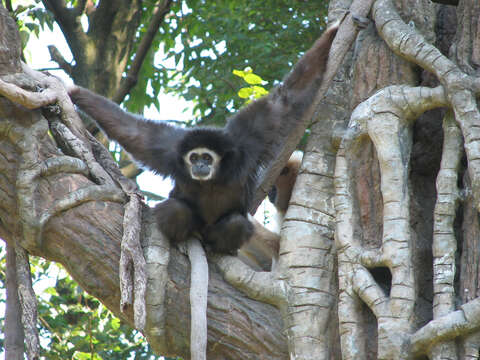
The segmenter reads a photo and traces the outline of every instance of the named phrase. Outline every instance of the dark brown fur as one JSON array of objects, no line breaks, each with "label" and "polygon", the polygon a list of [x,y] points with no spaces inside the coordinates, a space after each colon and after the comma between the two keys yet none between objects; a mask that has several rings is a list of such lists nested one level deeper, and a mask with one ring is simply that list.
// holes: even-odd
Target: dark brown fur
[{"label": "dark brown fur", "polygon": [[[285,124],[289,122],[299,122],[311,103],[321,83],[326,66],[330,47],[338,28],[334,27],[326,31],[300,60],[281,85],[272,90],[269,95],[254,102],[230,118],[225,128],[201,128],[187,129],[170,125],[163,122],[154,122],[125,112],[116,104],[81,87],[74,87],[69,94],[76,105],[95,120],[111,139],[118,141],[133,157],[147,167],[164,176],[171,176],[175,181],[175,186],[170,195],[170,199],[158,205],[156,209],[159,227],[173,242],[184,241],[194,232],[200,232],[208,244],[217,252],[235,254],[238,248],[249,239],[253,232],[253,225],[246,218],[257,182],[258,170],[267,165],[273,160],[285,135]],[[221,156],[220,166],[214,179],[207,181],[200,181],[192,179],[183,160],[183,154],[198,146],[209,148]]]}]

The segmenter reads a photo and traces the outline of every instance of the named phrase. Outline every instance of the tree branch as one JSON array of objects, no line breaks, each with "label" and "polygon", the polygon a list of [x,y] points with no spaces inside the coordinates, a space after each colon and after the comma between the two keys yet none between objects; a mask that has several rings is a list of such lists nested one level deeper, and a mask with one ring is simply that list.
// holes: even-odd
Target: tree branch
[{"label": "tree branch", "polygon": [[123,225],[123,233],[121,246],[120,267],[119,271],[120,279],[121,298],[120,307],[122,312],[125,312],[126,308],[132,304],[132,298],[134,295],[133,307],[134,305],[134,318],[135,328],[141,331],[144,331],[146,320],[146,310],[145,297],[147,281],[146,266],[145,258],[140,244],[141,218],[141,198],[136,192],[129,193],[130,199],[125,206]]},{"label": "tree branch", "polygon": [[459,310],[451,312],[447,315],[435,320],[430,321],[429,323],[420,329],[411,336],[411,352],[416,356],[426,353],[430,346],[441,342],[454,339],[458,337],[466,335],[476,330],[480,327],[480,297],[473,300],[460,306]]},{"label": "tree branch", "polygon": [[7,243],[6,250],[6,304],[4,330],[5,334],[5,359],[20,360],[24,360],[24,332],[22,324],[22,312],[20,303],[18,300],[18,283],[16,265],[16,254],[15,247]]},{"label": "tree branch", "polygon": [[154,218],[145,216],[144,217],[143,247],[146,265],[147,279],[146,308],[148,315],[146,321],[145,334],[151,347],[156,353],[165,354],[168,348],[167,343],[167,338],[168,330],[166,326],[167,305],[167,284],[169,280],[168,267],[170,260],[170,245],[168,240],[159,230]]},{"label": "tree branch", "polygon": [[29,109],[36,109],[50,104],[55,102],[57,97],[55,91],[51,90],[45,90],[40,93],[36,93],[24,90],[20,88],[14,84],[6,82],[0,79],[0,94],[5,97],[11,101],[21,105]]},{"label": "tree branch", "polygon": [[136,84],[138,80],[138,75],[147,54],[157,33],[159,28],[171,6],[172,0],[163,0],[155,5],[155,9],[146,32],[143,36],[139,44],[130,68],[128,71],[127,76],[123,78],[121,83],[115,94],[112,98],[113,102],[121,103],[125,97]]},{"label": "tree branch", "polygon": [[[78,8],[68,8],[64,0],[42,0],[43,3],[46,9],[50,11],[59,25],[70,46],[70,49],[78,63],[83,60],[86,49],[85,45],[87,41],[85,33],[84,34],[79,18],[83,14],[76,9]],[[71,72],[68,73],[72,76],[73,68],[70,66]]]},{"label": "tree branch", "polygon": [[73,68],[71,64],[67,62],[60,52],[57,48],[57,47],[53,45],[48,45],[48,50],[52,60],[56,62],[62,70],[63,69],[68,75],[72,76]]},{"label": "tree branch", "polygon": [[11,13],[13,13],[14,10],[13,9],[11,0],[6,0],[5,2],[5,6],[7,10]]},{"label": "tree branch", "polygon": [[[443,131],[444,135],[441,165],[436,181],[437,197],[434,212],[433,241],[432,249],[433,255],[433,315],[435,320],[455,310],[455,290],[454,286],[455,270],[455,259],[457,248],[457,242],[455,234],[454,224],[459,197],[459,190],[457,186],[458,173],[463,153],[463,141],[460,130],[453,117],[453,113],[449,110],[443,120]],[[447,357],[454,360],[457,356],[455,342],[451,341],[432,348],[431,355],[434,360]]]},{"label": "tree branch", "polygon": [[[411,142],[410,123],[426,110],[448,104],[443,90],[439,87],[433,89],[421,87],[391,86],[381,90],[357,106],[352,113],[350,122],[337,154],[335,173],[335,208],[337,212],[337,226],[336,237],[338,245],[340,290],[349,293],[353,290],[372,310],[381,324],[378,328],[378,357],[387,358],[392,351],[401,351],[407,339],[399,334],[409,333],[409,320],[413,314],[415,298],[411,247],[408,174]],[[360,225],[354,214],[354,172],[352,167],[361,148],[359,145],[365,136],[369,136],[375,147],[380,168],[381,188],[383,204],[383,232],[381,249],[365,252],[356,236],[356,230]],[[392,274],[392,284],[390,298],[386,296],[363,266],[388,266]],[[353,303],[346,301],[339,303],[339,312],[346,313],[350,310],[342,308]],[[350,336],[350,332],[340,329],[346,336]]]},{"label": "tree branch", "polygon": [[88,14],[90,14],[94,11],[95,5],[92,0],[79,0],[76,6],[75,7],[74,16],[81,16],[84,12]]},{"label": "tree branch", "polygon": [[277,306],[281,305],[285,300],[285,295],[282,290],[279,282],[275,277],[273,272],[258,272],[253,270],[237,258],[236,257],[215,255],[214,260],[223,273],[225,280],[238,289],[247,294],[250,298]]},{"label": "tree branch", "polygon": [[66,36],[73,35],[73,22],[75,18],[72,10],[68,8],[64,0],[42,0],[44,5],[47,10],[51,11],[54,17],[60,26],[63,32]]},{"label": "tree branch", "polygon": [[370,273],[365,269],[360,267],[354,272],[352,280],[353,289],[375,315],[379,319],[392,316],[390,309],[390,303],[389,299],[375,281]]},{"label": "tree branch", "polygon": [[478,125],[480,121],[480,112],[477,106],[475,90],[468,76],[460,70],[458,66],[441,53],[437,48],[427,42],[414,28],[407,25],[401,18],[391,0],[380,0],[375,2],[372,12],[374,16],[378,32],[394,52],[410,61],[435,74],[445,89],[447,97],[454,111],[456,120],[460,125],[465,141],[465,149],[469,163],[468,170],[472,183],[472,188],[477,210],[480,210],[480,129]]},{"label": "tree branch", "polygon": [[44,225],[54,216],[87,202],[94,201],[105,201],[123,203],[125,202],[125,196],[122,191],[110,185],[92,185],[69,193],[68,195],[61,199],[54,202],[52,206],[41,214],[39,222],[40,229],[43,229]]},{"label": "tree branch", "polygon": [[77,158],[68,156],[59,156],[46,159],[43,163],[40,169],[40,175],[45,177],[64,172],[75,173],[83,174],[85,177],[89,175],[88,169],[85,163],[81,160]]}]

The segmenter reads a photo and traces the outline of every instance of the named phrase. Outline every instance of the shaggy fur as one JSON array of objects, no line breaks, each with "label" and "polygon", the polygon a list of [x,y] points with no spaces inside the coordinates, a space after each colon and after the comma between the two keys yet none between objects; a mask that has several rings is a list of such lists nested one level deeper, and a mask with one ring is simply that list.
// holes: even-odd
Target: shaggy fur
[{"label": "shaggy fur", "polygon": [[[194,232],[202,233],[204,243],[209,244],[213,250],[222,253],[233,254],[253,235],[253,227],[247,216],[257,182],[258,172],[274,159],[287,128],[286,124],[299,122],[311,103],[321,83],[325,69],[331,44],[337,30],[336,26],[327,30],[313,46],[299,61],[281,85],[271,91],[269,95],[252,103],[230,118],[225,128],[198,128],[188,129],[146,119],[125,112],[116,104],[81,87],[74,87],[69,94],[76,105],[95,120],[111,139],[115,140],[138,161],[159,174],[172,177],[176,182],[168,200],[156,206],[157,221],[161,231],[174,242],[184,241]],[[206,181],[193,180],[182,157],[197,146],[207,148],[217,153],[222,159],[213,179]]]}]

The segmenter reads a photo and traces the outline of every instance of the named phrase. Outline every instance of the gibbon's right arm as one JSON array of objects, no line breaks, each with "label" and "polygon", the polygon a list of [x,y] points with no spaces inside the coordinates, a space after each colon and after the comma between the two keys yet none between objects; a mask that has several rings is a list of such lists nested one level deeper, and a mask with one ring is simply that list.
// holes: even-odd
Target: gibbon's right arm
[{"label": "gibbon's right arm", "polygon": [[87,89],[77,86],[69,89],[69,94],[73,102],[84,112],[97,122],[98,125],[102,128],[109,138],[116,141],[139,162],[153,170],[163,175],[173,175],[175,168],[177,144],[183,136],[186,130],[160,121],[156,122],[128,113],[115,103],[104,97],[96,94]]}]

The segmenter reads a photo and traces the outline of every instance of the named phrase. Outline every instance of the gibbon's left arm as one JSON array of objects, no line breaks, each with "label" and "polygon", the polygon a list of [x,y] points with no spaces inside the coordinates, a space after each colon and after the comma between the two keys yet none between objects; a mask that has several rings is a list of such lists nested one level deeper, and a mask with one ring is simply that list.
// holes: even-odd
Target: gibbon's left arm
[{"label": "gibbon's left arm", "polygon": [[234,115],[227,124],[226,130],[247,155],[247,165],[244,170],[248,174],[256,173],[259,167],[264,167],[274,160],[283,141],[292,127],[287,124],[300,122],[312,103],[321,84],[327,64],[330,49],[340,23],[336,23],[325,31],[322,35],[302,57],[286,77],[281,85],[272,90],[268,96],[255,101]]}]

